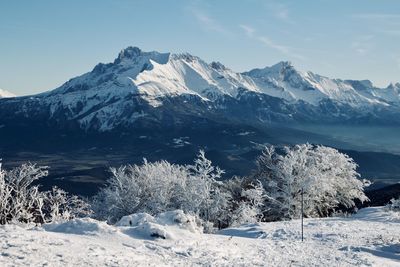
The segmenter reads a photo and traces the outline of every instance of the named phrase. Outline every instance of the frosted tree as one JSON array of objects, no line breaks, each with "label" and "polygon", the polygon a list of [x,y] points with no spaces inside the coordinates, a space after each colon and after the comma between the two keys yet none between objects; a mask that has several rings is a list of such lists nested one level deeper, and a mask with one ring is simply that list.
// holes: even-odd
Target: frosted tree
[{"label": "frosted tree", "polygon": [[264,212],[265,217],[269,220],[286,219],[298,218],[300,216],[301,196],[303,193],[304,201],[304,212],[306,216],[325,216],[341,205],[349,209],[355,205],[355,200],[359,200],[362,202],[368,200],[364,193],[364,187],[369,185],[367,181],[361,181],[356,170],[357,165],[351,158],[335,149],[323,146],[315,146],[308,144],[303,144],[290,147],[284,147],[281,153],[277,153],[274,147],[267,147],[258,160],[258,169],[254,176],[257,179],[261,181],[266,191],[266,205],[269,209]]},{"label": "frosted tree", "polygon": [[370,185],[369,181],[360,179],[360,175],[356,170],[358,166],[349,156],[335,149],[323,146],[315,146],[312,151],[312,155],[316,160],[315,164],[319,173],[321,178],[318,184],[320,190],[327,193],[325,195],[317,194],[319,193],[314,191],[316,207],[316,212],[320,215],[326,216],[329,211],[338,206],[341,205],[347,208],[355,207],[355,200],[358,200],[362,202],[369,200],[364,193],[364,188]]},{"label": "frosted tree", "polygon": [[283,163],[283,156],[277,153],[274,146],[268,146],[263,150],[261,155],[257,160],[257,169],[253,177],[253,179],[260,181],[265,189],[265,203],[263,212],[265,220],[275,221],[276,220],[287,218],[292,211],[292,200],[291,193],[293,186],[293,176],[285,176],[284,173],[287,167]]},{"label": "frosted tree", "polygon": [[228,196],[224,196],[219,187],[222,183],[218,181],[224,172],[218,167],[214,167],[211,161],[205,157],[205,153],[204,150],[200,150],[195,160],[193,165],[189,165],[188,168],[192,176],[191,180],[196,182],[198,184],[191,190],[195,190],[199,192],[201,197],[200,203],[200,208],[199,212],[201,217],[203,217],[208,221],[213,220],[220,215],[219,213],[220,209],[222,209],[227,206],[226,200]]}]

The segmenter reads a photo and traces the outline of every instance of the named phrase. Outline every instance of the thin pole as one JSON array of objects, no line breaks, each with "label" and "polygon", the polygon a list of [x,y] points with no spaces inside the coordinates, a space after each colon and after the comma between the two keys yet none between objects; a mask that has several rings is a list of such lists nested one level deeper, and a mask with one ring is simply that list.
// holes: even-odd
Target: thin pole
[{"label": "thin pole", "polygon": [[303,230],[304,226],[303,221],[304,213],[303,206],[303,202],[304,198],[303,200],[304,191],[302,187],[301,192],[301,239],[303,243],[304,237],[303,232],[304,232]]}]

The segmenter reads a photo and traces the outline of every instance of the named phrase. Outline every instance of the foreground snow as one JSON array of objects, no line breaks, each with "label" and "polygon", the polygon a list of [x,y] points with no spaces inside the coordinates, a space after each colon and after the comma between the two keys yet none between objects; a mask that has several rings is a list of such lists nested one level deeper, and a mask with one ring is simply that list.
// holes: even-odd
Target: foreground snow
[{"label": "foreground snow", "polygon": [[351,218],[305,219],[305,241],[301,243],[299,221],[268,223],[242,226],[223,230],[216,234],[200,234],[201,229],[196,225],[194,218],[177,211],[165,213],[155,218],[146,214],[137,214],[123,218],[115,227],[90,219],[79,219],[64,223],[48,225],[41,227],[30,228],[10,225],[0,227],[0,266],[139,266],[190,266],[194,265],[241,266],[377,266],[400,266],[400,216],[393,213],[389,213],[379,208],[365,208]]}]

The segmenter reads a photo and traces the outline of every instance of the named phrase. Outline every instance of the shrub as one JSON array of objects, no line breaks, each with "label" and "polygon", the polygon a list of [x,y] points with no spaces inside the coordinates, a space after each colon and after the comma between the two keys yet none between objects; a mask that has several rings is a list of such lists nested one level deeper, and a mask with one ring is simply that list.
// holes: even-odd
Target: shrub
[{"label": "shrub", "polygon": [[225,188],[229,193],[231,197],[230,202],[230,208],[229,212],[226,217],[226,222],[223,226],[225,227],[230,226],[234,226],[247,223],[254,223],[262,220],[262,212],[264,204],[265,196],[265,191],[260,182],[255,183],[249,179],[245,177],[235,177],[225,182]]},{"label": "shrub", "polygon": [[117,169],[111,168],[112,175],[107,184],[95,197],[92,206],[96,213],[97,218],[115,222],[124,216],[135,213],[142,212],[156,215],[162,212],[179,209],[186,213],[195,215],[206,222],[210,221],[216,226],[226,225],[228,219],[230,199],[230,192],[224,188],[223,184],[220,180],[223,171],[217,167],[213,166],[211,161],[205,157],[204,151],[200,151],[193,165],[184,166],[180,165],[172,164],[166,161],[159,161],[152,163],[145,160],[142,165],[133,165],[123,166]]},{"label": "shrub", "polygon": [[389,203],[385,206],[386,209],[391,211],[400,212],[400,198],[394,199],[395,198],[391,199]]},{"label": "shrub", "polygon": [[59,220],[70,219],[78,216],[90,214],[89,205],[82,200],[75,196],[70,196],[63,190],[54,187],[52,191],[43,192],[39,191],[39,186],[31,184],[39,179],[48,175],[47,167],[39,167],[34,164],[26,163],[9,171],[5,171],[0,167],[0,224],[6,224],[11,222],[30,223],[45,223]]}]

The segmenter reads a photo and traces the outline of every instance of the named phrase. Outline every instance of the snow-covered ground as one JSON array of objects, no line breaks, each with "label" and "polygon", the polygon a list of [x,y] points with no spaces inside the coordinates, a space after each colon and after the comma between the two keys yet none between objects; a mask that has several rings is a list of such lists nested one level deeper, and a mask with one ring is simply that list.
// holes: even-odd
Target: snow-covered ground
[{"label": "snow-covered ground", "polygon": [[305,219],[305,240],[301,243],[300,234],[300,224],[298,220],[287,222],[263,223],[243,226],[223,230],[216,234],[202,234],[192,217],[176,212],[162,214],[156,218],[146,214],[138,214],[124,218],[115,227],[90,219],[78,219],[64,223],[47,225],[43,227],[26,227],[10,225],[0,227],[0,266],[195,266],[199,265],[210,266],[400,266],[400,218],[398,214],[386,212],[382,207],[361,209],[355,216],[345,218]]}]

